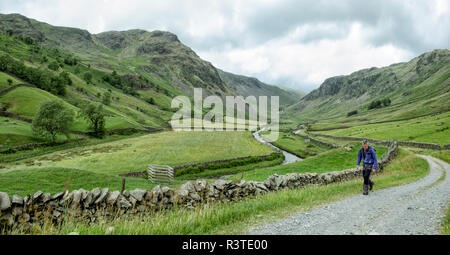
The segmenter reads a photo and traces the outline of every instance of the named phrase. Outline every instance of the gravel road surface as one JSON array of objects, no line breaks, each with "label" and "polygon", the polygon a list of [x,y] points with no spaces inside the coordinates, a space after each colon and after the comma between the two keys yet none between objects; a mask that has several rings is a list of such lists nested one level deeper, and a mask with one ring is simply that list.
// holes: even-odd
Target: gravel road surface
[{"label": "gravel road surface", "polygon": [[450,165],[443,161],[430,156],[420,156],[430,163],[430,174],[415,182],[405,185],[370,192],[368,196],[357,195],[313,209],[307,212],[298,212],[284,219],[254,227],[249,230],[249,234],[260,234],[277,235],[290,234],[294,235],[311,234],[355,234],[370,235],[385,234],[389,235],[410,234],[439,234],[442,220],[445,216],[445,210],[449,202],[450,194]]}]

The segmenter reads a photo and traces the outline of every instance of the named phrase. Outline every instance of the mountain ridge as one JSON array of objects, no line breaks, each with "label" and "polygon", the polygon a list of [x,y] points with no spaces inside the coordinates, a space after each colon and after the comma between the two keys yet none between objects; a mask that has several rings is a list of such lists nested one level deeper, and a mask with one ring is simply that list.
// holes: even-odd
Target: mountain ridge
[{"label": "mountain ridge", "polygon": [[[347,75],[342,75],[328,78],[316,89],[307,94],[296,103],[288,107],[286,116],[294,116],[302,122],[315,121],[319,119],[338,119],[344,123],[356,118],[365,119],[378,113],[384,113],[376,117],[382,119],[392,119],[409,117],[426,113],[440,112],[449,109],[450,93],[450,51],[446,49],[438,49],[422,54],[406,62],[392,64],[384,67],[375,67],[359,70]],[[392,101],[392,105],[370,109],[370,104],[374,101],[381,101],[387,98]],[[348,113],[356,115],[352,117],[347,116]],[[415,103],[417,107],[410,107]]]}]

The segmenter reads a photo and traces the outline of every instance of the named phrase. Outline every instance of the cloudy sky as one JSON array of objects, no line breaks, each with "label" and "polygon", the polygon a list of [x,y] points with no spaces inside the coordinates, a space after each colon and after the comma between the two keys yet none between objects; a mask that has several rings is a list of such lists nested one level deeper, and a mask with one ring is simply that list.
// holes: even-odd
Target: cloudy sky
[{"label": "cloudy sky", "polygon": [[289,0],[191,0],[159,0],[151,1],[129,0],[80,0],[76,1],[38,0],[1,0],[0,5],[0,13],[20,13],[26,16],[55,25],[82,28],[94,33],[112,30],[124,30],[138,28],[149,30],[166,30],[177,34],[180,40],[197,52],[199,56],[221,69],[239,74],[253,76],[265,82],[308,91],[317,87],[328,77],[350,73],[363,68],[389,65],[393,63],[407,61],[424,52],[439,48],[450,48],[450,1],[444,0],[385,1],[381,0],[313,0],[309,1]]}]

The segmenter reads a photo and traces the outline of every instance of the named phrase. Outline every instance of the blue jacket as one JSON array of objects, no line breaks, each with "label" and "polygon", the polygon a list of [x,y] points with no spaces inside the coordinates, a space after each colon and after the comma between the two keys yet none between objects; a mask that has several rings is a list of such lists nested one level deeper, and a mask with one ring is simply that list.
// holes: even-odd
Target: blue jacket
[{"label": "blue jacket", "polygon": [[[360,163],[363,159],[363,164],[373,164],[373,169],[377,169],[377,160],[376,153],[373,147],[371,146],[370,145],[365,153],[363,148],[361,148],[358,153],[357,165],[360,165]],[[364,154],[364,161],[363,158],[363,152]]]}]

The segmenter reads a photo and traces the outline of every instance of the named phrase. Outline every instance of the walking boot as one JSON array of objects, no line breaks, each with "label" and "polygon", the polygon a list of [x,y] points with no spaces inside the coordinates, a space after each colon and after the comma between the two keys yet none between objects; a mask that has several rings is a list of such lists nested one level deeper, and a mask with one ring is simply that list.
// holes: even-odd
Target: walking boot
[{"label": "walking boot", "polygon": [[368,195],[368,189],[369,187],[368,186],[370,185],[363,184],[363,195]]},{"label": "walking boot", "polygon": [[374,182],[372,181],[370,181],[369,188],[370,191],[372,191],[374,184]]}]

